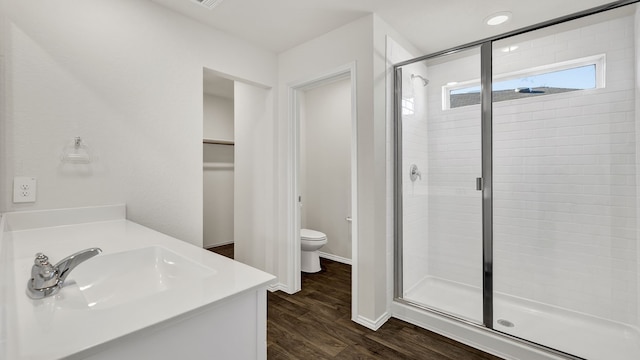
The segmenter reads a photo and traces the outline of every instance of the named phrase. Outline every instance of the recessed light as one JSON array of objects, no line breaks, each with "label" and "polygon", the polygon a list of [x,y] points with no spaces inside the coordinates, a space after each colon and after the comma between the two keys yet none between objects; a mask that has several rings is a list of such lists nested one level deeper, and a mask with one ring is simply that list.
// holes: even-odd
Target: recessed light
[{"label": "recessed light", "polygon": [[459,83],[455,81],[451,81],[453,82],[449,82],[445,85],[450,86],[456,85]]},{"label": "recessed light", "polygon": [[511,18],[512,14],[511,12],[505,11],[504,12],[500,12],[492,14],[485,19],[485,22],[487,25],[494,26],[502,24],[506,22]]}]

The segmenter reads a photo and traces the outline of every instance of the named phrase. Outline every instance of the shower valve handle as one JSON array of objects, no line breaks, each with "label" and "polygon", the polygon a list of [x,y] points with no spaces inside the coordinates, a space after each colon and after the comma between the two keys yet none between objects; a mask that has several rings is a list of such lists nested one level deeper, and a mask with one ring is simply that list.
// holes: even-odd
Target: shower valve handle
[{"label": "shower valve handle", "polygon": [[421,173],[418,168],[417,165],[413,164],[410,167],[410,179],[411,181],[415,181],[419,178],[421,180],[422,180],[421,175]]}]

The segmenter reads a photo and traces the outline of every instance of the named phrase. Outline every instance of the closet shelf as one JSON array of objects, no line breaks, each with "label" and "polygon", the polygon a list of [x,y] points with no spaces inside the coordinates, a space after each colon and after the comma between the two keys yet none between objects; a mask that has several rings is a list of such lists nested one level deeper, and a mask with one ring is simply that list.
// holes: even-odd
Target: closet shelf
[{"label": "closet shelf", "polygon": [[211,139],[205,138],[202,143],[209,144],[228,145],[234,145],[234,141],[232,140],[215,139]]}]

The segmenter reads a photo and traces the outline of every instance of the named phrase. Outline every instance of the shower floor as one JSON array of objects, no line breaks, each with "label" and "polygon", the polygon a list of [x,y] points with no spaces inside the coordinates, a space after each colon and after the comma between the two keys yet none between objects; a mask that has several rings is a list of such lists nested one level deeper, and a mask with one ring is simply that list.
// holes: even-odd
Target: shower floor
[{"label": "shower floor", "polygon": [[[524,339],[561,351],[590,360],[617,360],[640,359],[640,332],[638,328],[623,324],[503,294],[497,292],[494,296],[494,329]],[[482,296],[481,289],[433,277],[426,277],[422,281],[405,293],[404,299],[411,301],[478,323],[482,323]]]}]

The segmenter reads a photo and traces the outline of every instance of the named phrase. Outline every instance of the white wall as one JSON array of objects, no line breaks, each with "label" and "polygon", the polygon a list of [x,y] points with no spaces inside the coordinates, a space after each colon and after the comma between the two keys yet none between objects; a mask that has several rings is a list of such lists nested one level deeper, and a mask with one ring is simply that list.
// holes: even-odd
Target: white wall
[{"label": "white wall", "polygon": [[203,98],[203,133],[204,138],[222,140],[234,140],[234,100],[204,93]]},{"label": "white wall", "polygon": [[[389,67],[386,57],[387,34],[400,42],[403,38],[375,15],[369,15],[283,53],[279,54],[279,112],[278,139],[279,179],[290,179],[288,158],[292,145],[288,132],[288,85],[316,77],[355,61],[356,65],[357,107],[357,161],[358,211],[355,215],[358,235],[357,252],[352,254],[355,264],[353,269],[356,287],[354,294],[357,298],[352,316],[358,322],[370,327],[376,327],[382,324],[389,315],[392,267],[391,254],[392,229],[388,225],[387,168],[389,164],[387,135],[388,117],[388,92],[387,71]],[[292,227],[293,217],[290,206],[294,199],[283,196],[279,204],[279,213],[283,221],[278,233],[279,245],[278,259],[287,260],[287,244],[290,239],[287,230]],[[280,267],[279,274],[291,274],[288,261],[279,261]],[[282,181],[279,187],[283,195],[291,184],[289,181]],[[293,279],[289,277],[280,277],[281,283],[293,287]],[[410,44],[403,42],[403,47],[412,48]]]},{"label": "white wall", "polygon": [[[2,56],[5,60],[5,84],[3,120],[1,196],[0,211],[55,208],[127,202],[130,219],[202,247],[202,136],[202,68],[206,67],[233,77],[272,87],[276,83],[277,64],[275,55],[144,0],[114,0],[35,2],[4,0],[2,10],[3,26],[1,30]],[[59,154],[64,144],[75,136],[83,136],[98,158],[91,166],[91,171],[65,173],[60,170]],[[10,202],[11,180],[18,175],[31,175],[38,178],[38,203],[19,206]]]},{"label": "white wall", "polygon": [[[496,291],[626,323],[636,323],[638,316],[638,271],[637,216],[635,83],[632,76],[636,62],[634,46],[634,18],[629,16],[577,29],[549,35],[550,29],[544,30],[540,37],[515,38],[496,44],[494,52],[494,75],[582,57],[606,53],[606,88],[581,91],[494,103],[494,287]],[[429,242],[430,260],[429,273],[451,280],[481,287],[480,237],[474,238],[473,233],[481,234],[478,221],[464,222],[467,226],[448,226],[434,215],[439,212],[454,221],[463,213],[468,218],[481,210],[461,202],[460,193],[443,193],[440,201],[435,201],[431,193],[437,182],[466,189],[462,192],[472,197],[475,162],[479,148],[479,105],[441,111],[442,93],[437,91],[430,92],[429,121],[430,175],[447,174],[434,179],[430,177],[429,236],[433,241]],[[478,80],[478,72],[463,73],[472,68],[464,64],[469,58],[429,67],[431,78],[450,72],[457,75],[446,81]],[[515,43],[520,47],[514,53],[504,53],[499,49]],[[448,158],[453,153],[458,155],[455,162]]]},{"label": "white wall", "polygon": [[[234,145],[208,144],[204,143],[203,148],[203,193],[204,197],[203,204],[203,247],[208,248],[233,242],[234,216]],[[233,100],[211,95],[204,94],[203,99],[204,110],[203,115],[204,137],[211,139],[233,140],[234,124],[234,107]]]},{"label": "white wall", "polygon": [[[376,181],[384,181],[384,177],[376,178],[377,166],[381,166],[384,173],[384,163],[376,165],[375,136],[376,129],[373,120],[373,20],[374,16],[367,16],[362,18],[279,55],[280,100],[279,105],[280,112],[279,139],[281,139],[279,151],[281,162],[280,173],[286,178],[288,165],[286,160],[291,149],[288,139],[288,123],[287,84],[312,78],[355,61],[356,65],[357,103],[358,124],[356,129],[358,138],[357,150],[358,154],[358,213],[354,214],[359,238],[358,253],[351,256],[358,261],[353,270],[356,278],[358,302],[352,315],[354,319],[360,318],[372,323],[386,311],[384,295],[387,284],[379,282],[387,277],[379,271],[386,273],[386,263],[383,255],[382,261],[376,262],[382,244],[384,253],[384,231],[376,233],[376,222],[380,209],[376,209],[376,201],[382,196],[384,202],[384,192],[376,193]],[[280,206],[283,227],[280,233],[287,239],[287,228],[291,227],[292,215],[289,211],[288,204],[292,199],[284,199]],[[283,279],[283,283],[292,285],[292,279]],[[292,184],[284,182],[280,185],[285,189]],[[281,261],[283,267],[287,268],[287,262]],[[286,254],[281,253],[281,258],[286,260]],[[381,225],[384,227],[384,217]]]},{"label": "white wall", "polygon": [[351,214],[351,81],[348,78],[305,91],[303,103],[304,113],[300,118],[301,143],[300,176],[303,204],[301,208],[301,227],[321,231],[327,235],[329,241],[320,251],[350,260],[352,247],[351,240],[351,224],[344,219]]},{"label": "white wall", "polygon": [[[279,93],[278,156],[279,192],[287,195],[289,187],[293,186],[290,174],[293,164],[288,163],[289,155],[293,150],[289,135],[289,123],[288,84],[310,79],[356,61],[357,104],[358,122],[358,151],[359,155],[358,172],[366,179],[359,183],[359,198],[363,199],[359,204],[360,211],[357,215],[360,220],[358,229],[365,248],[375,241],[373,233],[373,207],[370,199],[374,197],[372,185],[373,168],[371,161],[364,161],[370,156],[372,147],[371,121],[373,109],[372,98],[372,16],[367,16],[353,22],[306,43],[279,54]],[[295,292],[292,275],[293,270],[289,268],[288,253],[288,245],[291,240],[288,230],[294,226],[293,214],[290,205],[295,200],[283,195],[279,202],[279,213],[282,220],[279,227],[278,236],[279,242],[278,251],[280,282]],[[363,278],[358,281],[360,288],[357,292],[362,299],[362,312],[369,318],[377,318],[374,313],[375,302],[373,292],[376,286],[372,271],[362,269]],[[362,264],[367,264],[369,257],[365,255]],[[367,266],[372,267],[370,262]]]},{"label": "white wall", "polygon": [[268,272],[274,273],[275,232],[278,222],[276,216],[276,183],[274,179],[276,166],[275,151],[275,128],[273,122],[273,90],[266,89],[236,81],[234,88],[235,171],[234,176],[234,255],[236,260]]}]

